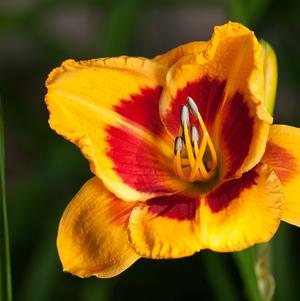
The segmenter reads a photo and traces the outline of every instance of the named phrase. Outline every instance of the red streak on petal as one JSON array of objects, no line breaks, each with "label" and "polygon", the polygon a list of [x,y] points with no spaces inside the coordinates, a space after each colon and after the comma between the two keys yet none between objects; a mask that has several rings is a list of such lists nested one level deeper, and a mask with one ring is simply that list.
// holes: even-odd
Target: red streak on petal
[{"label": "red streak on petal", "polygon": [[176,97],[171,101],[170,106],[170,110],[167,114],[165,118],[166,125],[169,131],[175,136],[177,135],[180,124],[179,122],[180,112],[182,105],[186,104],[186,97],[191,96],[197,105],[207,127],[210,128],[213,124],[217,113],[222,103],[223,99],[224,90],[226,82],[215,79],[206,76],[194,82],[188,82],[185,87],[177,91]]},{"label": "red streak on petal", "polygon": [[252,141],[253,135],[254,122],[253,117],[250,116],[249,108],[244,99],[243,94],[237,92],[229,99],[227,101],[222,112],[221,123],[221,134],[220,138],[222,142],[222,156],[224,156],[225,164],[228,169],[225,178],[229,179],[234,176],[235,172],[240,168],[248,154],[250,146]]},{"label": "red streak on petal", "polygon": [[164,180],[170,176],[170,172],[159,160],[154,146],[146,142],[143,137],[139,137],[127,129],[120,128],[111,126],[106,129],[108,136],[107,141],[110,146],[110,148],[107,153],[114,163],[114,170],[126,184],[135,189],[142,192],[169,193],[170,191],[164,184]]},{"label": "red streak on petal", "polygon": [[[111,126],[106,129],[108,136],[107,141],[110,146],[107,154],[112,160],[114,164],[114,170],[126,184],[135,189],[142,192],[151,192],[164,194],[170,192],[164,183],[165,177],[169,176],[169,171],[165,169],[157,157],[157,151],[154,146],[146,142],[143,138],[138,136],[129,130]],[[142,88],[140,93],[131,95],[129,99],[122,99],[118,105],[114,106],[114,110],[131,123],[139,128],[146,129],[148,133],[152,133],[154,137],[159,135],[163,128],[159,115],[159,100],[162,88],[158,87],[155,88]]]},{"label": "red streak on petal", "polygon": [[159,100],[162,89],[160,86],[155,88],[142,88],[140,93],[131,95],[129,99],[122,99],[118,105],[114,106],[114,110],[121,115],[130,121],[142,126],[146,129],[154,134],[159,134],[162,129],[162,124],[159,115]]},{"label": "red streak on petal", "polygon": [[135,202],[125,202],[118,199],[115,199],[108,203],[108,209],[107,213],[111,222],[112,223],[118,226],[125,228],[127,228],[129,217],[133,208],[136,205]]},{"label": "red streak on petal", "polygon": [[289,152],[284,148],[272,142],[268,142],[267,147],[265,153],[265,161],[269,166],[273,168],[276,174],[279,178],[282,184],[284,184],[290,181],[298,174],[298,170],[297,161],[295,157]]},{"label": "red streak on petal", "polygon": [[228,181],[223,183],[210,193],[206,197],[206,202],[209,207],[214,214],[228,207],[230,203],[237,199],[244,190],[248,189],[257,184],[256,179],[258,175],[256,171],[253,169],[243,174],[241,178]]},{"label": "red streak on petal", "polygon": [[199,206],[199,200],[195,198],[190,197],[176,194],[178,195],[164,196],[152,199],[147,202],[149,212],[153,214],[158,217],[170,218],[179,221],[190,220],[194,220],[196,215],[196,211]]}]

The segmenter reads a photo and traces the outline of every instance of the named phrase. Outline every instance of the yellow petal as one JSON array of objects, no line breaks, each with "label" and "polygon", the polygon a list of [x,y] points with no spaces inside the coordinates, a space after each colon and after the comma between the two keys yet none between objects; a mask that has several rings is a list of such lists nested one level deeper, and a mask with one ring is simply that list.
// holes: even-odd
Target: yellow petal
[{"label": "yellow petal", "polygon": [[174,137],[178,135],[180,124],[179,118],[182,105],[186,103],[187,96],[192,97],[198,106],[218,152],[220,173],[220,177],[228,179],[238,177],[255,166],[260,160],[265,150],[270,125],[272,118],[264,106],[264,71],[261,56],[261,48],[253,32],[239,24],[230,22],[222,26],[216,26],[213,35],[207,46],[206,50],[197,55],[185,56],[172,66],[167,74],[165,87],[160,100],[160,115],[165,126]]},{"label": "yellow petal", "polygon": [[207,47],[208,43],[203,41],[199,41],[195,42],[192,42],[185,44],[179,46],[173,49],[172,49],[164,54],[157,56],[153,59],[162,64],[168,65],[166,66],[170,67],[180,59],[184,56],[195,55],[199,54],[205,51]]},{"label": "yellow petal", "polygon": [[100,278],[108,278],[117,275],[125,270],[135,262],[139,257],[131,247],[128,240],[127,228],[129,216],[135,204],[122,201],[118,199],[111,193],[106,190],[102,183],[98,178],[94,177],[85,184],[72,200],[66,209],[60,222],[57,240],[57,247],[64,271],[69,272],[80,277],[88,277],[93,275]]},{"label": "yellow petal", "polygon": [[261,164],[248,172],[243,174],[241,178],[222,183],[213,191],[206,196],[205,201],[201,202],[200,214],[202,243],[203,247],[220,252],[229,252],[242,250],[255,244],[269,241],[275,233],[279,225],[281,216],[283,201],[283,197],[280,183],[277,177],[273,171],[265,165]]},{"label": "yellow petal", "polygon": [[260,164],[253,169],[243,174],[241,178],[221,183],[204,196],[195,195],[195,191],[190,191],[190,195],[175,195],[156,198],[143,203],[132,210],[129,222],[129,239],[136,252],[143,257],[156,258],[176,258],[189,256],[202,249],[209,249],[220,252],[227,252],[238,251],[259,243],[269,241],[275,233],[280,223],[283,203],[283,195],[280,182],[273,170],[262,164]]},{"label": "yellow petal", "polygon": [[300,227],[300,198],[299,194],[300,182],[300,129],[294,127],[283,125],[275,125],[271,127],[269,139],[266,151],[262,161],[266,163],[271,168],[274,170],[281,182],[284,194],[284,204],[282,220]]},{"label": "yellow petal", "polygon": [[49,123],[54,130],[77,145],[90,163],[91,169],[103,182],[105,186],[119,197],[128,201],[144,200],[171,192],[169,187],[176,184],[167,185],[174,180],[173,168],[165,167],[160,163],[171,161],[165,158],[172,153],[172,142],[168,148],[167,143],[160,143],[158,136],[163,135],[163,127],[159,116],[158,105],[161,89],[165,79],[166,67],[154,61],[142,58],[119,57],[119,58],[104,59],[76,62],[72,60],[65,61],[62,66],[53,70],[50,74],[46,84],[48,91],[46,100],[50,116]]},{"label": "yellow petal", "polygon": [[197,216],[199,205],[199,199],[182,195],[173,195],[152,199],[134,208],[130,217],[129,226],[129,239],[136,252],[143,257],[158,259],[165,258],[176,258],[189,256],[200,250],[199,227],[199,220]]}]

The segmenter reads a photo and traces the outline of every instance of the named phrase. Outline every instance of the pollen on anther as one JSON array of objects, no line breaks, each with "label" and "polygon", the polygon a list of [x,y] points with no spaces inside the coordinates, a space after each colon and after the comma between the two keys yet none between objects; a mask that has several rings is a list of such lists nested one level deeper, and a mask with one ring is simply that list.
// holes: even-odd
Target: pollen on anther
[{"label": "pollen on anther", "polygon": [[196,126],[193,125],[191,129],[191,139],[194,144],[196,142],[197,143],[199,142],[199,138],[200,138],[199,132]]},{"label": "pollen on anther", "polygon": [[185,124],[189,127],[190,122],[189,115],[189,111],[187,106],[186,105],[182,106],[181,111],[181,123],[184,128],[184,124]]},{"label": "pollen on anther", "polygon": [[179,137],[176,137],[174,147],[175,145],[174,149],[175,155],[177,152],[181,152],[183,148],[183,138],[181,136],[177,136]]},{"label": "pollen on anther", "polygon": [[195,117],[196,119],[198,116],[199,111],[197,106],[194,100],[189,96],[187,98],[187,103],[189,108]]}]

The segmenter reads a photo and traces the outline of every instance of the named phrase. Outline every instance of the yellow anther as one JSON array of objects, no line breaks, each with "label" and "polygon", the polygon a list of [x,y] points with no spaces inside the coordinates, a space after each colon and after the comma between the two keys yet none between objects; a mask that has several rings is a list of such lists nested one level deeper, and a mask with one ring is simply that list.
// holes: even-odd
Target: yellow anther
[{"label": "yellow anther", "polygon": [[[177,175],[184,180],[192,182],[197,181],[205,182],[208,181],[215,176],[217,165],[217,155],[212,141],[210,137],[203,119],[196,104],[191,97],[187,97],[187,104],[182,107],[180,119],[181,121],[181,127],[179,131],[179,135],[183,135],[177,137],[175,141],[174,170]],[[190,128],[190,121],[189,110],[198,121],[198,127],[194,125]]]}]

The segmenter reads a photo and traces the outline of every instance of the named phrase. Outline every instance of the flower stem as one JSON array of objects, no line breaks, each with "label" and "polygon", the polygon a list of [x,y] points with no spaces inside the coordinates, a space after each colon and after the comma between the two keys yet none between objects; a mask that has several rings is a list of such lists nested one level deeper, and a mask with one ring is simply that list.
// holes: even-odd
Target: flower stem
[{"label": "flower stem", "polygon": [[200,252],[201,265],[204,269],[206,273],[206,277],[211,285],[211,290],[213,295],[216,300],[221,301],[227,300],[234,301],[239,301],[239,295],[235,288],[233,278],[229,270],[223,254],[220,254],[207,250]]},{"label": "flower stem", "polygon": [[249,301],[261,301],[263,300],[260,293],[258,285],[258,282],[255,270],[255,252],[254,247],[252,247],[247,249],[240,252],[236,252],[232,253],[245,287],[245,292],[247,296]]},{"label": "flower stem", "polygon": [[4,146],[4,128],[2,108],[1,98],[0,101],[0,301],[12,301],[11,276],[10,265],[9,242],[8,228],[7,213],[6,203],[5,180],[5,168],[4,161],[5,163]]}]

